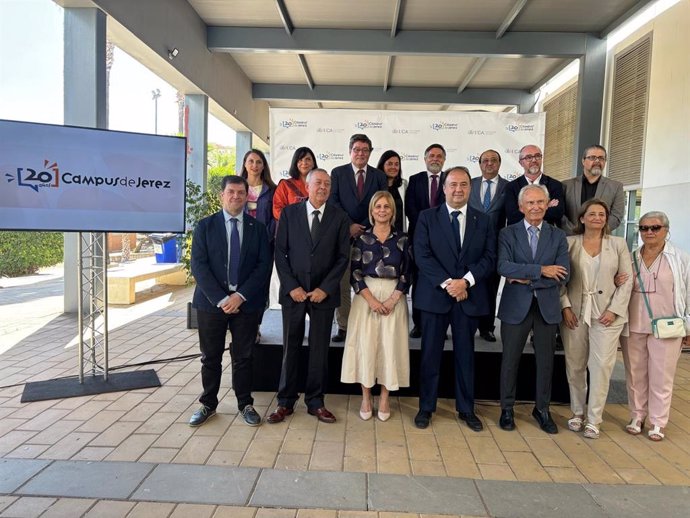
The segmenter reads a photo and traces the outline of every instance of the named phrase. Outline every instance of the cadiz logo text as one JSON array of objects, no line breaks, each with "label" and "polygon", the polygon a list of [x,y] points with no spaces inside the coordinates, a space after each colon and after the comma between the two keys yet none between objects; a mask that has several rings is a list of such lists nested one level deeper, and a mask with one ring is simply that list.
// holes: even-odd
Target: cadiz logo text
[{"label": "cadiz logo text", "polygon": [[375,121],[363,120],[364,121],[359,121],[355,123],[355,127],[360,130],[369,129],[379,129],[383,128],[383,122],[379,121]]},{"label": "cadiz logo text", "polygon": [[435,131],[450,130],[458,130],[458,124],[456,123],[440,122],[433,122],[435,123],[431,123],[430,128]]},{"label": "cadiz logo text", "polygon": [[317,154],[317,158],[320,160],[343,160],[345,159],[345,155],[343,153],[329,152],[323,152]]},{"label": "cadiz logo text", "polygon": [[288,129],[293,128],[305,128],[308,126],[308,122],[306,120],[284,119],[279,124],[280,127]]},{"label": "cadiz logo text", "polygon": [[535,127],[534,124],[509,124],[506,126],[506,130],[512,133],[518,132],[529,131],[534,131]]},{"label": "cadiz logo text", "polygon": [[61,172],[56,162],[44,160],[43,170],[38,171],[34,168],[24,167],[18,167],[16,175],[5,173],[8,183],[16,181],[18,186],[28,187],[37,192],[42,188],[57,188],[61,185],[75,185],[98,186],[104,185],[137,188],[171,189],[170,180],[147,179],[140,177],[135,178],[123,177],[109,177]]}]

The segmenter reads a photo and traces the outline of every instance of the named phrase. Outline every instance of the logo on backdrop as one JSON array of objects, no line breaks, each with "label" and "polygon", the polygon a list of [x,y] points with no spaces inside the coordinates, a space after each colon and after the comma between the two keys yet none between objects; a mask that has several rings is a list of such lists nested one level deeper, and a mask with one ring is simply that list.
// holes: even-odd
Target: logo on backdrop
[{"label": "logo on backdrop", "polygon": [[471,154],[466,157],[468,162],[473,163],[478,163],[479,161],[479,155],[478,155]]},{"label": "logo on backdrop", "polygon": [[458,130],[459,126],[457,123],[450,123],[441,121],[439,122],[435,122],[431,123],[430,128],[435,131]]},{"label": "logo on backdrop", "polygon": [[383,129],[383,122],[379,121],[372,121],[365,119],[366,120],[356,122],[354,126],[359,130],[372,129]]},{"label": "logo on backdrop", "polygon": [[402,153],[400,158],[404,161],[415,161],[415,162],[420,160],[420,155],[416,154],[408,154]]},{"label": "logo on backdrop", "polygon": [[397,129],[397,128],[392,130],[393,135],[394,134],[400,134],[405,135],[403,134],[408,134],[412,135],[419,134],[421,130],[419,129]]},{"label": "logo on backdrop", "polygon": [[322,161],[333,160],[345,160],[345,156],[344,153],[330,152],[323,153],[322,151],[322,153],[318,153],[317,156],[318,160],[324,160]]},{"label": "logo on backdrop", "polygon": [[304,120],[298,120],[290,118],[291,119],[284,119],[279,123],[280,127],[288,129],[293,128],[308,128],[308,121]]},{"label": "logo on backdrop", "polygon": [[282,145],[278,148],[282,151],[293,151],[297,149],[297,146],[295,145],[284,145],[286,144]]},{"label": "logo on backdrop", "polygon": [[489,136],[497,134],[495,130],[487,130],[471,129],[467,131],[468,136],[469,135]]},{"label": "logo on backdrop", "polygon": [[31,188],[36,192],[44,188],[58,188],[62,185],[75,185],[98,186],[103,185],[135,188],[170,189],[172,183],[168,180],[147,179],[140,177],[135,178],[123,177],[115,177],[93,176],[68,172],[61,173],[57,163],[45,159],[43,167],[37,169],[26,167],[18,167],[16,174],[5,173],[8,184],[16,181],[18,186]]},{"label": "logo on backdrop", "polygon": [[342,133],[346,130],[343,128],[326,127],[322,127],[317,129],[318,134],[319,133]]},{"label": "logo on backdrop", "polygon": [[512,133],[521,132],[534,131],[536,125],[532,124],[508,124],[505,128],[508,132]]}]

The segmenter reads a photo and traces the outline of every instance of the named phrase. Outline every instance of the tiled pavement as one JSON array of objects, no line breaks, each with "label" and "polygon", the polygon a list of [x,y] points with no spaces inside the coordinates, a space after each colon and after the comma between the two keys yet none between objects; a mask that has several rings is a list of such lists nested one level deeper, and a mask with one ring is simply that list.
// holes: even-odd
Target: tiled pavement
[{"label": "tiled pavement", "polygon": [[[417,430],[412,424],[417,400],[404,398],[395,401],[390,422],[360,421],[358,397],[328,395],[327,405],[339,418],[333,426],[319,423],[300,406],[286,423],[250,428],[237,418],[228,377],[224,377],[219,415],[200,428],[192,429],[185,422],[196,407],[200,385],[198,359],[154,365],[163,387],[25,404],[19,402],[24,382],[76,374],[76,317],[64,315],[41,294],[52,296],[49,280],[32,286],[32,296],[16,295],[28,287],[0,288],[0,364],[0,506],[0,516],[138,516],[368,517],[419,516],[423,512],[485,516],[633,516],[655,514],[657,502],[664,502],[664,516],[690,515],[690,440],[690,358],[684,353],[679,366],[667,439],[659,444],[624,433],[627,411],[623,404],[607,404],[601,440],[590,441],[565,429],[566,407],[553,408],[561,433],[552,437],[541,432],[530,416],[530,404],[517,408],[517,432],[504,432],[497,427],[498,409],[493,401],[477,407],[486,425],[484,432],[472,433],[454,417],[452,401],[443,400],[429,430]],[[139,298],[136,305],[111,309],[110,362],[112,366],[198,353],[196,332],[185,329],[185,304],[190,298],[190,288],[169,291],[157,289]],[[240,495],[233,501],[203,500],[196,482],[216,477],[224,481],[218,495]],[[70,492],[70,473],[108,492]],[[265,416],[275,404],[275,393],[256,393],[256,409]],[[8,489],[6,473],[18,474],[21,483]],[[103,469],[107,474],[92,475],[87,469]],[[123,476],[131,485],[119,485]]]}]

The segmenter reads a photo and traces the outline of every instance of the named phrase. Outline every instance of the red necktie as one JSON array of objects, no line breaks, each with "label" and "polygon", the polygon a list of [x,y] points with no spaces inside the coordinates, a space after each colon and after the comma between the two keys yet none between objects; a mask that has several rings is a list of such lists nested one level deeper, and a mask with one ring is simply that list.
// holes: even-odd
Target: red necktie
[{"label": "red necktie", "polygon": [[432,181],[430,189],[430,207],[434,209],[437,205],[438,178],[438,175],[434,174],[432,177]]},{"label": "red necktie", "polygon": [[364,195],[364,171],[360,169],[357,173],[357,187],[358,197],[361,201]]}]

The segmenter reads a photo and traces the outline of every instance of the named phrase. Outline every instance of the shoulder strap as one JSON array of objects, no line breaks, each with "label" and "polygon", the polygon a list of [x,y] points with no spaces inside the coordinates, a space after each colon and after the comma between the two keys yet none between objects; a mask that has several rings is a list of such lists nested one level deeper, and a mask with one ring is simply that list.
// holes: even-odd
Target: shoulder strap
[{"label": "shoulder strap", "polygon": [[650,319],[654,319],[651,309],[645,290],[645,288],[641,277],[640,270],[637,258],[637,254],[634,252],[632,253],[636,272],[638,278],[638,282],[641,290]]},{"label": "shoulder strap", "polygon": [[280,182],[285,182],[288,187],[293,191],[293,193],[301,199],[305,198],[303,194],[294,184],[291,180],[292,179],[284,179]]}]

